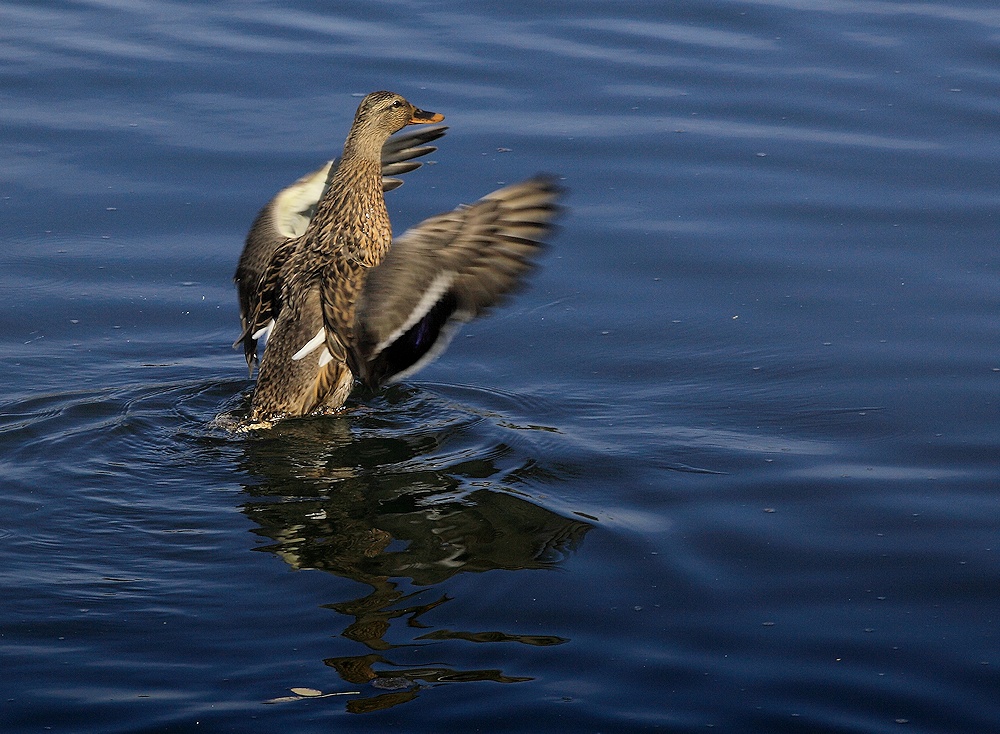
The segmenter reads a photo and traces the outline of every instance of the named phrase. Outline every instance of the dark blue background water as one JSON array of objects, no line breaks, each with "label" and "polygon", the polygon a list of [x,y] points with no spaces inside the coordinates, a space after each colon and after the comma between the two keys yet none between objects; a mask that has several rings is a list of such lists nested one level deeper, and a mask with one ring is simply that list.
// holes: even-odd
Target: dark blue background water
[{"label": "dark blue background water", "polygon": [[[93,2],[7,2],[0,10],[0,294],[0,509],[0,726],[6,732],[366,731],[981,732],[998,731],[1000,555],[1000,260],[996,245],[1000,151],[1000,12],[992,2],[515,2],[490,10],[458,2]],[[213,420],[243,406],[247,390],[231,276],[251,217],[275,191],[338,152],[360,94],[386,87],[446,116],[451,128],[436,155],[388,199],[396,230],[540,170],[565,176],[570,207],[530,289],[504,310],[466,328],[443,359],[406,383],[354,404],[343,417],[289,423],[261,436],[230,435]],[[296,697],[292,687],[339,695]]]}]

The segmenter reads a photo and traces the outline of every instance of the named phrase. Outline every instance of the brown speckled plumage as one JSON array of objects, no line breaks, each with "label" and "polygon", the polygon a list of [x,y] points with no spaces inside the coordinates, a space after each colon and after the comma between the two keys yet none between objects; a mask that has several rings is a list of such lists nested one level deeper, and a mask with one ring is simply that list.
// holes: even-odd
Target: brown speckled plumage
[{"label": "brown speckled plumage", "polygon": [[[418,110],[397,94],[377,92],[367,96],[360,105],[339,162],[329,166],[330,178],[319,186],[322,169],[281,192],[259,215],[249,236],[236,275],[244,330],[241,339],[251,369],[255,360],[257,338],[269,334],[251,404],[248,427],[266,426],[281,418],[333,411],[341,407],[359,378],[373,387],[418,368],[444,347],[454,326],[482,312],[518,285],[554,215],[560,191],[550,178],[537,178],[502,189],[469,206],[431,218],[394,241],[382,193],[399,184],[386,173],[402,173],[420,165],[409,160],[433,149],[421,145],[443,134],[443,127],[387,145],[387,137],[407,124],[439,121],[443,116]],[[291,238],[283,237],[281,221],[298,228],[308,220],[303,233]]]},{"label": "brown speckled plumage", "polygon": [[[261,209],[250,229],[234,277],[238,292],[243,333],[236,344],[242,344],[250,374],[257,363],[257,339],[252,335],[268,323],[268,318],[258,327],[249,323],[264,291],[275,284],[264,279],[276,279],[278,272],[277,266],[290,253],[293,242],[304,234],[342,162],[339,158],[327,162],[323,167],[305,176],[281,191]],[[419,168],[422,164],[414,160],[435,151],[435,147],[427,144],[443,136],[447,130],[447,126],[435,125],[393,135],[384,145],[381,152],[381,183],[383,192],[394,190],[404,183],[396,176]]]}]

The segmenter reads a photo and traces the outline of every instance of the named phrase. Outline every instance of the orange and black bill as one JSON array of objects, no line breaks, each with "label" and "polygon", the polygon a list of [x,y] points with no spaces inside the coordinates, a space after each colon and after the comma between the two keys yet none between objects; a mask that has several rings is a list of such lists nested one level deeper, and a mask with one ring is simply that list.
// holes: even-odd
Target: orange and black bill
[{"label": "orange and black bill", "polygon": [[422,110],[414,107],[408,124],[414,124],[435,123],[444,120],[444,114]]}]

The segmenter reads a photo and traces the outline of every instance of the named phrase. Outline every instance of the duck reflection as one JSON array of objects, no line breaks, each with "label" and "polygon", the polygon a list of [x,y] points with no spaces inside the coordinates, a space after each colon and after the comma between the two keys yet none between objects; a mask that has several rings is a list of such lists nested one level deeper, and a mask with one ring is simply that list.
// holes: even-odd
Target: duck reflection
[{"label": "duck reflection", "polygon": [[[502,443],[478,450],[478,458],[469,458],[470,451],[449,447],[478,416],[466,416],[466,426],[453,419],[423,430],[399,430],[377,414],[285,422],[267,434],[246,440],[244,466],[260,482],[245,489],[254,499],[246,504],[244,512],[260,526],[255,532],[274,541],[259,549],[277,554],[295,569],[320,569],[370,586],[370,594],[325,605],[352,620],[340,634],[366,648],[362,654],[324,660],[348,683],[365,687],[371,696],[350,701],[348,709],[355,712],[373,711],[413,700],[423,686],[443,682],[480,681],[517,682],[531,679],[493,670],[460,670],[445,666],[407,667],[392,659],[395,648],[456,639],[473,643],[512,642],[535,646],[557,645],[568,640],[557,636],[515,634],[510,632],[431,629],[426,614],[452,599],[434,588],[459,573],[553,568],[575,549],[592,525],[581,520],[563,517],[510,492],[520,473],[539,473],[529,459],[520,467],[509,469],[513,451]],[[401,628],[414,630],[405,644],[389,643],[386,635],[395,624],[394,638],[399,640]]]}]

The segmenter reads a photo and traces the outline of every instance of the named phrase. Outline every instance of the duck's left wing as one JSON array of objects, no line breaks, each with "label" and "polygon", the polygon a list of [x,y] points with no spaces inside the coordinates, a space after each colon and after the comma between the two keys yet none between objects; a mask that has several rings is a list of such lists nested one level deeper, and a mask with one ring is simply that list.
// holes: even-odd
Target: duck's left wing
[{"label": "duck's left wing", "polygon": [[234,277],[238,293],[241,323],[243,334],[234,345],[243,344],[246,360],[251,373],[256,360],[257,339],[250,336],[258,331],[257,324],[249,323],[255,319],[254,312],[261,300],[268,298],[262,291],[266,285],[265,277],[279,249],[292,238],[301,236],[312,216],[316,204],[327,186],[328,177],[336,167],[337,161],[328,161],[323,167],[303,177],[277,194],[257,215],[248,234]]},{"label": "duck's left wing", "polygon": [[428,144],[443,137],[448,128],[444,125],[431,125],[393,135],[387,141],[382,148],[382,174],[383,192],[394,190],[403,184],[403,180],[394,177],[412,171],[422,166],[423,162],[414,160],[437,150],[436,146]]},{"label": "duck's left wing", "polygon": [[474,203],[426,220],[397,238],[384,261],[371,270],[359,299],[351,363],[357,377],[373,388],[415,372],[443,351],[457,327],[496,304],[519,285],[530,268],[559,209],[557,203],[562,191],[553,177],[541,176],[498,190]]},{"label": "duck's left wing", "polygon": [[238,347],[242,342],[248,367],[252,375],[253,366],[256,361],[256,349],[258,340],[268,338],[281,309],[280,293],[281,289],[281,271],[299,240],[286,240],[273,251],[270,261],[266,265],[253,291],[248,293],[246,302],[241,301],[241,321],[243,330],[239,338],[234,342],[233,347]]}]

